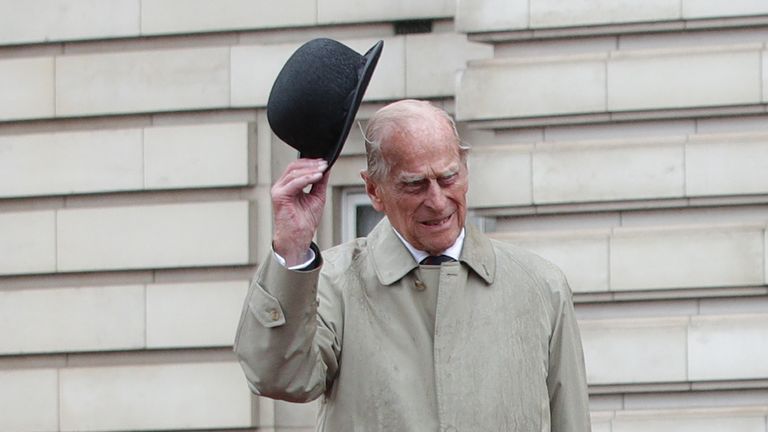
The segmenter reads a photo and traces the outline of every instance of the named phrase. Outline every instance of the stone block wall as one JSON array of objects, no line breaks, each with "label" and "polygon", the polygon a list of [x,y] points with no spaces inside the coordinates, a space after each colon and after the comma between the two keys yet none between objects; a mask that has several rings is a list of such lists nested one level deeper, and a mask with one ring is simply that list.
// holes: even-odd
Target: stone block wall
[{"label": "stone block wall", "polygon": [[[261,0],[0,0],[0,408],[0,431],[312,430],[317,407],[270,401],[251,395],[230,348],[251,273],[267,253],[271,231],[269,192],[271,184],[295,153],[270,133],[264,109],[271,85],[283,62],[303,42],[318,35],[335,38],[362,52],[381,39],[386,46],[358,116],[362,122],[386,102],[407,97],[426,98],[456,114],[462,137],[472,145],[470,203],[472,218],[494,237],[529,248],[563,267],[572,284],[584,341],[595,431],[686,430],[768,432],[768,233],[768,6],[764,1],[641,0],[571,2],[555,0],[438,0],[359,3],[347,0],[290,0],[278,4]],[[362,138],[354,129],[331,177],[330,200],[318,238],[323,247],[338,242],[341,192],[362,185],[358,172],[365,166]]]},{"label": "stone block wall", "polygon": [[[282,2],[252,1],[99,0],[95,1],[46,0],[22,2],[0,0],[0,323],[0,431],[313,430],[316,404],[297,405],[256,398],[250,393],[231,347],[250,276],[267,251],[271,234],[269,191],[272,181],[296,154],[271,134],[264,110],[272,81],[290,54],[304,41],[319,36],[333,37],[362,52],[381,39],[386,47],[360,113],[362,121],[385,102],[406,97],[428,98],[451,109],[457,73],[471,59],[491,58],[493,48],[454,31],[455,4],[451,1],[369,3],[319,0]],[[319,241],[328,247],[334,240],[334,205],[342,188],[358,186],[363,140],[354,135],[334,173],[332,199]],[[403,21],[424,20],[429,31],[418,33],[397,30]]]},{"label": "stone block wall", "polygon": [[494,58],[470,61],[456,85],[455,113],[473,141],[471,207],[496,238],[529,248],[563,267],[573,287],[584,345],[595,431],[714,430],[765,432],[768,428],[768,281],[766,274],[768,206],[768,160],[764,158],[768,125],[765,62],[768,57],[768,4],[760,1],[716,2],[676,0],[603,2],[458,0],[455,21],[457,31],[494,47]]}]

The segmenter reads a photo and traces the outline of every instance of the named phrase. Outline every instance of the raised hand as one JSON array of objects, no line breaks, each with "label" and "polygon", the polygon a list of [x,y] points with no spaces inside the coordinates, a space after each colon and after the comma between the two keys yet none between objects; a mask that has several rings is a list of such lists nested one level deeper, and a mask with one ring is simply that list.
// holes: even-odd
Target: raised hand
[{"label": "raised hand", "polygon": [[[276,253],[285,258],[287,267],[298,264],[304,261],[307,251],[321,219],[325,202],[329,173],[327,162],[322,159],[299,159],[290,163],[282,175],[273,186],[271,190],[274,224],[273,248]],[[308,192],[304,191],[309,185],[313,185]]]}]

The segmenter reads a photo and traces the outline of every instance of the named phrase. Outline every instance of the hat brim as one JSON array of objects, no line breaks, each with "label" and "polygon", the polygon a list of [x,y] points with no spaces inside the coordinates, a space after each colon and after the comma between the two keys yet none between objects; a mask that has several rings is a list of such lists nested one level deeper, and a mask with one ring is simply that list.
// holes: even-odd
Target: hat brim
[{"label": "hat brim", "polygon": [[364,56],[366,62],[360,73],[360,78],[356,87],[350,95],[352,102],[349,107],[339,138],[332,150],[324,158],[328,163],[329,169],[339,156],[348,136],[363,98],[380,56],[383,49],[383,41],[379,40],[373,47],[368,50]]}]

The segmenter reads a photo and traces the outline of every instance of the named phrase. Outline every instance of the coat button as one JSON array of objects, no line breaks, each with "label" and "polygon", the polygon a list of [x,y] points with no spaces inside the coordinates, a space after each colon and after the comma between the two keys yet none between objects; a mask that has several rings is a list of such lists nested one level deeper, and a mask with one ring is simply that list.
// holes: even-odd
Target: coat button
[{"label": "coat button", "polygon": [[418,279],[416,279],[415,284],[415,289],[419,291],[424,291],[426,288],[426,286],[424,282]]},{"label": "coat button", "polygon": [[274,308],[268,310],[269,316],[272,321],[278,321],[280,318],[280,314],[278,310]]}]

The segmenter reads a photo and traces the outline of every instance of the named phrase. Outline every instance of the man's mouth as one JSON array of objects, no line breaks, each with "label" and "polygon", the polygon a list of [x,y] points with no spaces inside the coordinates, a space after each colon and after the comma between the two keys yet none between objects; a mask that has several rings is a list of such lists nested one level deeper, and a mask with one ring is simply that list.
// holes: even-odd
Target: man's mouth
[{"label": "man's mouth", "polygon": [[422,222],[424,224],[428,226],[439,226],[448,223],[451,218],[452,215],[448,215],[447,217],[440,219],[430,220]]}]

